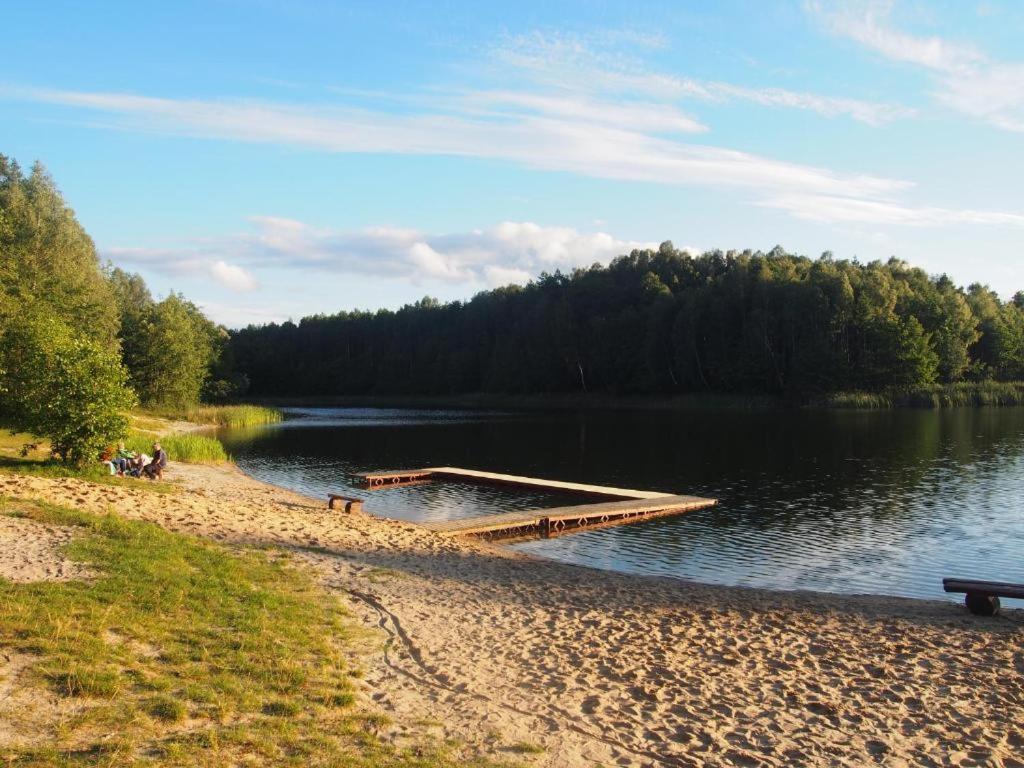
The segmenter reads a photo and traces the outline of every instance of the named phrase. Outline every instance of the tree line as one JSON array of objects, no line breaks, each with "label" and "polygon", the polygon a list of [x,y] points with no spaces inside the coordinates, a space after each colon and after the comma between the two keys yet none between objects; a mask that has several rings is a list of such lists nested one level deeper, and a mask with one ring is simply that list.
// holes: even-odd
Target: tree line
[{"label": "tree line", "polygon": [[814,260],[776,248],[767,253],[711,251],[695,257],[664,242],[658,250],[636,250],[606,265],[542,275],[528,284],[482,292],[465,302],[441,303],[429,297],[395,311],[351,311],[229,331],[216,325],[179,293],[155,300],[141,277],[101,263],[93,243],[44,168],[38,163],[26,174],[15,161],[0,154],[0,417],[10,427],[47,437],[61,458],[78,463],[126,431],[125,413],[138,403],[156,410],[180,412],[202,400],[218,402],[248,396],[446,395],[472,393],[605,393],[609,394],[764,393],[802,399],[836,392],[907,392],[941,383],[1024,380],[1024,291],[1006,302],[986,286],[957,287],[947,276],[933,277],[896,259],[866,264],[824,256]]},{"label": "tree line", "polygon": [[817,260],[785,252],[780,246],[767,253],[710,251],[695,257],[665,242],[656,250],[635,250],[607,265],[543,275],[523,287],[511,286],[483,292],[466,302],[440,303],[430,297],[396,311],[342,312],[232,331],[229,346],[236,367],[249,379],[253,396],[332,396],[384,394],[549,393],[671,394],[678,393],[763,393],[803,399],[834,392],[905,392],[947,382],[1024,379],[1024,291],[1006,302],[983,284],[960,289],[946,276],[933,277],[896,259],[864,264],[823,255]]},{"label": "tree line", "polygon": [[26,174],[14,159],[0,155],[0,415],[10,427],[48,438],[56,454],[68,462],[83,463],[105,444],[124,435],[127,426],[125,413],[138,403],[157,410],[179,411],[199,402],[201,398],[224,399],[245,390],[245,381],[230,371],[224,362],[229,339],[227,331],[211,322],[195,305],[176,293],[155,301],[141,277],[101,264],[93,242],[64,200],[52,178],[38,162]]}]

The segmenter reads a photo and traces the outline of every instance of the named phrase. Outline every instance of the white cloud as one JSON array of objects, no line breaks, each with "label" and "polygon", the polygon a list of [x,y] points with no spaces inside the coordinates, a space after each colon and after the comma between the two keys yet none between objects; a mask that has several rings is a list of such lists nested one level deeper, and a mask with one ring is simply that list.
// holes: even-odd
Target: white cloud
[{"label": "white cloud", "polygon": [[177,249],[173,248],[124,248],[114,247],[102,250],[103,256],[111,261],[117,266],[133,269],[146,268],[165,275],[190,279],[212,279],[219,284],[235,292],[248,292],[259,288],[259,283],[251,273],[242,267],[217,258],[194,248]]},{"label": "white cloud", "polygon": [[[217,274],[222,282],[235,290],[253,288],[255,283],[248,269],[308,269],[336,273],[360,274],[418,282],[439,282],[493,286],[526,282],[543,271],[567,270],[606,261],[637,248],[656,247],[656,243],[621,240],[603,232],[583,233],[569,227],[547,227],[527,222],[505,222],[490,228],[458,233],[432,234],[410,229],[379,227],[350,231],[315,227],[293,220],[274,217],[253,217],[254,231],[212,240],[188,243],[179,249],[110,249],[104,254],[118,262],[128,262],[179,274]],[[217,258],[214,254],[230,254],[231,264]]]},{"label": "white cloud", "polygon": [[572,36],[533,33],[509,38],[491,52],[493,57],[516,70],[533,74],[536,79],[550,86],[577,93],[630,94],[665,100],[691,99],[714,103],[747,102],[769,107],[780,107],[810,111],[829,118],[844,116],[874,126],[913,116],[916,110],[903,106],[841,97],[834,97],[774,87],[755,88],[717,81],[695,79],[650,70],[635,60],[593,44],[590,40]]},{"label": "white cloud", "polygon": [[[338,153],[386,153],[466,156],[502,159],[539,169],[574,172],[584,176],[673,184],[738,187],[768,190],[810,190],[824,194],[869,195],[889,193],[911,186],[910,182],[860,174],[845,174],[718,147],[687,143],[615,123],[595,123],[583,116],[567,118],[564,107],[543,112],[510,112],[498,121],[490,117],[428,113],[411,114],[236,100],[179,100],[118,93],[64,91],[51,89],[5,88],[0,95],[99,111],[118,121],[122,128],[180,135],[260,143],[279,143]],[[544,105],[537,100],[534,110]]]},{"label": "white cloud", "polygon": [[[805,219],[939,225],[951,221],[1015,226],[1017,213],[949,210],[939,217],[925,213],[944,209],[909,207],[898,198],[915,184],[908,180],[855,172],[843,172],[685,140],[707,127],[679,109],[677,100],[741,101],[811,110],[828,116],[845,115],[874,125],[909,114],[904,107],[771,88],[761,89],[652,73],[609,45],[609,39],[582,39],[568,36],[531,35],[508,39],[491,54],[505,87],[495,89],[422,91],[407,95],[363,93],[359,100],[373,107],[228,99],[176,99],[120,93],[0,86],[0,97],[53,104],[103,115],[105,123],[121,129],[231,141],[278,144],[325,152],[442,155],[495,159],[530,168],[618,180],[739,189],[752,192],[752,201]],[[993,121],[1013,128],[1013,71],[980,70],[981,53],[930,39],[910,40],[888,28],[872,5],[867,16],[822,10],[811,5],[831,26],[888,54],[929,67],[949,80],[943,99],[975,111],[989,110]],[[458,261],[432,241],[413,248],[404,230],[377,231],[371,252],[381,262],[400,265],[425,279],[494,281],[500,273],[479,264],[468,274],[464,252]],[[302,254],[302,263],[317,265],[364,246],[374,231],[325,234],[297,222],[262,219],[260,251],[266,254],[276,248]],[[251,290],[256,282],[230,250],[236,241],[190,261],[192,273],[204,273],[235,290]],[[664,43],[640,38],[634,45],[650,48]],[[524,267],[494,262],[491,267],[521,271]],[[587,243],[600,252],[600,242]]]},{"label": "white cloud", "polygon": [[868,200],[831,196],[809,195],[786,195],[759,202],[761,206],[784,210],[799,218],[830,223],[858,223],[891,224],[915,226],[938,226],[956,224],[994,225],[1024,227],[1024,214],[1011,212],[949,209],[939,207],[909,206],[886,200]]},{"label": "white cloud", "polygon": [[211,276],[223,285],[235,291],[241,292],[254,290],[258,287],[258,283],[252,275],[239,266],[230,264],[221,259],[210,264],[209,269]]},{"label": "white cloud", "polygon": [[526,110],[539,114],[596,124],[643,131],[662,132],[703,133],[709,128],[669,104],[633,100],[617,102],[595,100],[587,97],[561,95],[548,95],[523,91],[496,90],[468,92],[462,100],[468,107],[487,108],[494,114],[506,114],[501,109]]},{"label": "white cloud", "polygon": [[994,61],[972,45],[954,42],[935,36],[921,37],[905,33],[893,27],[890,22],[892,3],[875,0],[857,0],[836,5],[813,1],[807,3],[807,7],[833,33],[851,39],[891,60],[916,65],[930,72],[936,85],[934,96],[938,102],[954,110],[985,121],[1004,130],[1024,132],[1024,63]]}]

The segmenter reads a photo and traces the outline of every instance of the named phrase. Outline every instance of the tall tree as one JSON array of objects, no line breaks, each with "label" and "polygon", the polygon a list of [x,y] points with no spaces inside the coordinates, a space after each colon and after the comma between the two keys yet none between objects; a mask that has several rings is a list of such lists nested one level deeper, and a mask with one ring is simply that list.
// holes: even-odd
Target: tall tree
[{"label": "tall tree", "polygon": [[217,329],[194,305],[178,294],[172,293],[162,301],[155,304],[138,329],[138,343],[141,357],[137,370],[133,372],[140,398],[145,406],[177,410],[185,409],[198,403],[216,353]]},{"label": "tall tree", "polygon": [[40,163],[36,163],[27,177],[16,162],[0,154],[0,326],[10,323],[12,317],[32,306],[43,306],[51,314],[71,324],[86,336],[110,347],[115,346],[118,327],[118,310],[111,287],[102,272],[93,242],[79,223],[49,175]]}]

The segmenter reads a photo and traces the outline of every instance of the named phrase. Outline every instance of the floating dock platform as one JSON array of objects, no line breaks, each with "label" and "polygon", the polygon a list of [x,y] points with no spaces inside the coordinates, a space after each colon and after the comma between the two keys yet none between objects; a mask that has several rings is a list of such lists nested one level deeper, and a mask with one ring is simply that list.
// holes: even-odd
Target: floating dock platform
[{"label": "floating dock platform", "polygon": [[421,523],[423,527],[445,535],[471,535],[489,538],[519,538],[535,536],[551,536],[578,530],[624,524],[652,518],[680,514],[717,505],[717,499],[577,483],[495,473],[452,467],[433,467],[421,469],[358,473],[357,477],[371,490],[379,490],[437,479],[452,479],[575,493],[616,500],[578,505],[510,512],[448,521]]}]

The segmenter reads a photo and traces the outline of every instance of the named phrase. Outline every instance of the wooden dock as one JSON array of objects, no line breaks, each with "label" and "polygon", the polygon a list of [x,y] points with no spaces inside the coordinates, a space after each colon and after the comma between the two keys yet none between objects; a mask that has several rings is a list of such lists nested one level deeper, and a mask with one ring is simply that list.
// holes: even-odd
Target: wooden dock
[{"label": "wooden dock", "polygon": [[654,498],[590,504],[513,512],[422,524],[427,528],[446,535],[475,535],[490,538],[518,538],[526,536],[551,536],[587,528],[594,528],[629,523],[661,516],[676,515],[716,505],[718,500],[691,496],[662,495]]},{"label": "wooden dock", "polygon": [[628,523],[664,516],[680,514],[717,505],[717,499],[567,482],[449,467],[433,467],[421,469],[358,473],[357,477],[369,488],[377,490],[437,479],[453,479],[576,493],[614,500],[587,504],[501,513],[448,521],[421,523],[424,527],[444,535],[471,535],[489,538],[520,538],[538,536],[552,536],[575,531]]},{"label": "wooden dock", "polygon": [[435,478],[508,485],[547,490],[562,491],[609,498],[626,499],[654,499],[673,495],[660,492],[618,488],[488,472],[454,467],[432,467],[412,470],[397,470],[374,472],[364,472],[355,474],[371,489],[377,489]]}]

